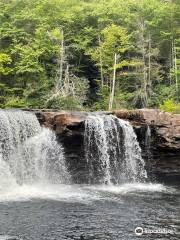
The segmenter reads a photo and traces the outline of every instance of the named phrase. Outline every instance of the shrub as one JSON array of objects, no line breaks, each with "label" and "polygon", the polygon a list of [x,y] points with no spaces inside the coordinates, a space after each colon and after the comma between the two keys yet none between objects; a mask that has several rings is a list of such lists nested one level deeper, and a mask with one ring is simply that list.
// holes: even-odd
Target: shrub
[{"label": "shrub", "polygon": [[71,96],[65,97],[59,97],[61,96],[54,98],[48,101],[46,105],[47,108],[57,109],[68,110],[82,110],[82,106],[81,106],[76,98]]},{"label": "shrub", "polygon": [[164,104],[160,104],[160,109],[161,109],[167,112],[178,113],[180,113],[180,103],[176,103],[171,99],[167,99],[162,103]]},{"label": "shrub", "polygon": [[10,97],[5,104],[5,108],[13,108],[11,107],[16,108],[24,108],[29,107],[28,102],[24,99],[19,97],[13,96],[14,97]]}]

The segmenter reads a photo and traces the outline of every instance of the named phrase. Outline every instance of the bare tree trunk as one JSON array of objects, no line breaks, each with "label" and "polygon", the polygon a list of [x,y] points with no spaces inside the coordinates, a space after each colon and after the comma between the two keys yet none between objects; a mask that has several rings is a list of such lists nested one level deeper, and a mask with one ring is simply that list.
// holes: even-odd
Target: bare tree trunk
[{"label": "bare tree trunk", "polygon": [[143,20],[141,24],[142,31],[141,36],[142,52],[143,67],[142,71],[143,69],[143,96],[144,94],[143,99],[143,104],[144,106],[142,107],[146,107],[147,105],[148,98],[147,91],[147,78],[146,63],[146,53],[145,42],[144,33],[145,29],[144,22]]},{"label": "bare tree trunk", "polygon": [[172,5],[173,7],[172,3],[173,5],[173,0],[170,0],[171,5],[170,14],[170,25],[172,37],[171,44],[170,60],[170,67],[169,71],[170,75],[170,86],[171,86],[173,81],[172,72],[171,70],[174,69],[174,56],[173,58],[174,50],[174,45],[173,30],[173,12]]},{"label": "bare tree trunk", "polygon": [[148,62],[148,81],[149,93],[151,96],[152,91],[152,87],[151,76],[151,36],[149,31],[149,45],[148,43],[149,47]]},{"label": "bare tree trunk", "polygon": [[174,81],[175,79],[175,83],[176,91],[178,91],[178,82],[177,67],[177,55],[175,41],[173,37],[172,42],[171,54],[172,56],[171,55],[172,62],[171,67],[174,75],[173,78]]},{"label": "bare tree trunk", "polygon": [[64,82],[63,87],[64,85],[64,95],[67,96],[68,95],[70,91],[69,76],[69,65],[67,64],[65,73]]},{"label": "bare tree trunk", "polygon": [[59,72],[59,79],[58,77],[56,85],[56,89],[57,93],[59,91],[62,84],[63,72],[64,55],[64,32],[62,28],[61,30],[62,39],[61,41],[60,56]]},{"label": "bare tree trunk", "polygon": [[178,80],[177,67],[177,56],[175,42],[174,43],[174,66],[175,78],[176,90],[178,93]]},{"label": "bare tree trunk", "polygon": [[147,74],[146,70],[145,57],[145,48],[143,43],[143,52],[142,56],[143,62],[143,86],[144,98],[143,96],[144,103],[143,104],[145,108],[147,105]]},{"label": "bare tree trunk", "polygon": [[109,86],[109,90],[110,94],[112,90],[112,79],[111,81],[112,76],[110,74],[108,77]]},{"label": "bare tree trunk", "polygon": [[116,69],[117,59],[117,55],[115,52],[114,59],[114,63],[113,74],[112,89],[111,93],[110,94],[109,106],[109,110],[111,110],[113,106],[114,96],[115,88],[116,74]]},{"label": "bare tree trunk", "polygon": [[170,58],[169,56],[170,60],[169,67],[169,72],[170,86],[172,85],[172,77],[171,70],[173,67],[173,39],[171,42],[171,43]]},{"label": "bare tree trunk", "polygon": [[[147,89],[148,85],[148,81],[152,79],[150,79],[151,74],[151,70],[150,68],[151,62],[150,53],[151,45],[149,45],[149,60],[147,64],[146,59],[148,54],[148,50],[146,44],[147,40],[145,35],[146,33],[146,28],[144,18],[139,18],[137,24],[138,22],[138,29],[139,27],[138,36],[138,45],[141,55],[141,59],[142,63],[140,67],[141,77],[141,83],[140,81],[141,86],[140,93],[141,103],[143,107],[146,107],[148,102],[148,94]],[[149,71],[147,71],[148,67],[149,64]],[[150,39],[150,36],[149,37]]]},{"label": "bare tree trunk", "polygon": [[56,80],[55,87],[53,91],[53,94],[48,98],[46,102],[48,103],[48,102],[57,97],[59,97],[60,94],[64,95],[65,94],[65,90],[63,84],[62,85],[63,77],[63,72],[64,56],[64,33],[63,29],[61,29],[61,33],[62,37],[60,45],[59,57],[58,62],[58,70],[56,76]]},{"label": "bare tree trunk", "polygon": [[[102,57],[102,52],[100,47],[100,67],[101,79],[101,83],[102,89],[104,84],[103,70],[103,66]],[[99,35],[99,48],[101,45],[101,40]]]},{"label": "bare tree trunk", "polygon": [[[171,58],[172,63],[171,67],[173,71],[174,76],[173,77],[173,81],[175,78],[175,85],[177,93],[178,91],[178,87],[179,89],[178,82],[177,63],[177,55],[176,46],[174,32],[174,19],[173,12],[174,14],[174,9],[172,6],[171,13],[171,27],[172,39],[172,43],[171,52],[172,58]],[[171,4],[173,4],[173,2],[175,1],[171,0]],[[171,72],[170,74],[170,80],[171,78]]]},{"label": "bare tree trunk", "polygon": [[145,105],[142,107],[147,107],[147,103],[148,99],[147,94],[147,75],[145,61],[145,56],[143,53],[143,83],[144,97],[143,96],[144,101],[143,105]]}]

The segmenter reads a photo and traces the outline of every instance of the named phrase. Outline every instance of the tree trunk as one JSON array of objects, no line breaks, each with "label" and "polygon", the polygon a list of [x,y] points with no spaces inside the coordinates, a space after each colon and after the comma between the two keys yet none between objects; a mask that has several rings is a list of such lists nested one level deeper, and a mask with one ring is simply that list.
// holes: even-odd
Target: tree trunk
[{"label": "tree trunk", "polygon": [[148,80],[149,94],[151,97],[152,89],[151,74],[151,36],[149,31],[149,45],[148,43],[149,47],[148,62]]},{"label": "tree trunk", "polygon": [[64,32],[62,28],[61,30],[62,39],[61,41],[60,56],[59,72],[59,77],[57,81],[56,88],[57,93],[59,91],[62,84],[63,72],[64,55]]},{"label": "tree trunk", "polygon": [[64,96],[68,96],[70,92],[69,76],[69,65],[67,64],[65,73],[64,82],[63,87],[64,85]]},{"label": "tree trunk", "polygon": [[171,42],[170,54],[169,59],[170,59],[169,62],[170,60],[169,67],[169,76],[170,82],[169,83],[171,87],[172,83],[172,75],[171,70],[173,67],[173,39]]},{"label": "tree trunk", "polygon": [[178,93],[178,80],[177,67],[177,59],[176,46],[174,41],[174,68],[175,78],[176,90]]},{"label": "tree trunk", "polygon": [[[98,49],[100,49],[100,67],[101,81],[101,87],[103,88],[104,83],[103,70],[102,56],[101,48]],[[101,40],[99,35],[99,48],[101,46]]]},{"label": "tree trunk", "polygon": [[144,94],[143,99],[143,107],[147,107],[148,98],[147,91],[147,78],[146,63],[146,53],[145,40],[144,36],[145,28],[144,21],[142,21],[141,25],[142,29],[142,33],[140,34],[142,34],[141,38],[142,48],[142,52],[143,68],[143,94],[144,92],[143,96]]},{"label": "tree trunk", "polygon": [[114,63],[113,74],[112,89],[110,96],[109,105],[109,110],[111,110],[113,106],[114,96],[115,88],[116,74],[116,69],[117,59],[117,55],[115,52],[114,59]]}]

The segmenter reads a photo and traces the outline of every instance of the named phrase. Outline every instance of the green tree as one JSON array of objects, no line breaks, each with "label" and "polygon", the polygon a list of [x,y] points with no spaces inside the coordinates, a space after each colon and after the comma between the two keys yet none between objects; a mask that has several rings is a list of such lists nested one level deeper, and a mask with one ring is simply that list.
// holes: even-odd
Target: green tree
[{"label": "green tree", "polygon": [[[116,75],[118,70],[122,71],[123,67],[128,66],[129,62],[126,60],[125,53],[128,50],[129,46],[129,35],[128,35],[126,30],[123,28],[114,24],[113,24],[109,26],[102,30],[99,44],[96,48],[89,51],[92,57],[97,63],[98,67],[100,67],[101,75],[101,79],[106,79],[106,84],[110,85],[109,86],[110,95],[109,100],[109,109],[112,109],[114,99],[116,80]],[[103,86],[104,82],[105,81],[101,80],[103,81]]]}]

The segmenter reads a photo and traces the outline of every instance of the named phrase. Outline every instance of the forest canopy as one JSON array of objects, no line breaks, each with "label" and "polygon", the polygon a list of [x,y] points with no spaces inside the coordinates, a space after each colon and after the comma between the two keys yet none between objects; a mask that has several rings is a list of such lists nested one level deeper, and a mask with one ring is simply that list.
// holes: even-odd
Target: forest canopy
[{"label": "forest canopy", "polygon": [[179,0],[68,0],[0,0],[0,108],[47,108],[89,110],[102,110],[124,108],[160,107],[165,110],[180,113],[180,4]]}]

